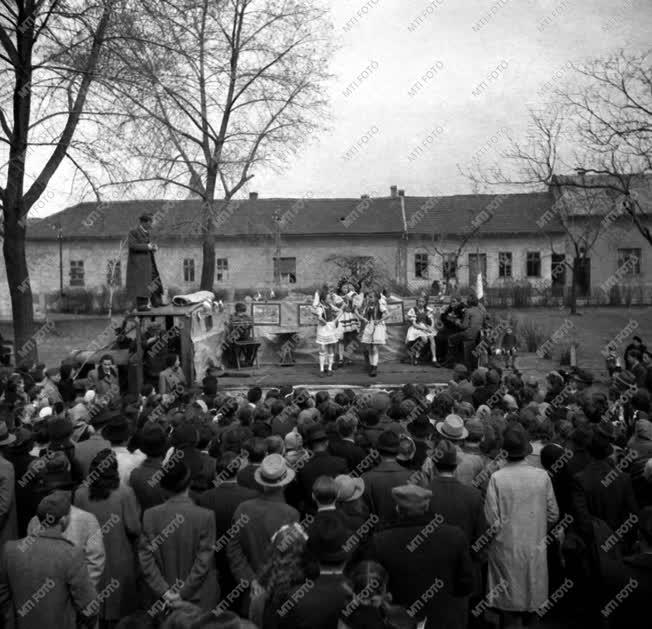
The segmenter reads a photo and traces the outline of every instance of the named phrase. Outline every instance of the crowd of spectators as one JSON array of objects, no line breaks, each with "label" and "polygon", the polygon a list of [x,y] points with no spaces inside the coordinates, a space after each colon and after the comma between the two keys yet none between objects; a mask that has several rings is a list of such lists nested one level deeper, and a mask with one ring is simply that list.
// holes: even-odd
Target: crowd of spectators
[{"label": "crowd of spectators", "polygon": [[78,379],[72,365],[44,371],[23,366],[5,373],[0,401],[0,606],[6,626],[21,629],[115,627],[323,629],[513,627],[562,618],[567,626],[650,627],[648,601],[652,593],[652,435],[649,355],[642,344],[629,348],[624,366],[599,383],[587,370],[552,371],[541,381],[495,365],[471,371],[456,364],[451,382],[435,390],[411,383],[392,391],[309,391],[298,387],[250,388],[245,397],[224,393],[213,375],[205,377],[200,388],[179,387],[162,395],[147,384],[138,396],[120,394],[109,360],[88,379]]}]

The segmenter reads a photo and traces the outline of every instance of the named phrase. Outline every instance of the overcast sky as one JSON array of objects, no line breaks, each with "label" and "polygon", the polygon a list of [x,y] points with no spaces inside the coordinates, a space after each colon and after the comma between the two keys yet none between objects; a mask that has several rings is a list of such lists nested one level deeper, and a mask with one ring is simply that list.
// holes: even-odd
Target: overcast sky
[{"label": "overcast sky", "polygon": [[[304,148],[282,176],[270,171],[259,171],[248,189],[258,191],[261,197],[297,197],[309,194],[316,197],[356,197],[363,193],[387,195],[392,184],[405,189],[407,195],[459,194],[471,192],[469,182],[458,174],[457,164],[467,165],[488,144],[497,152],[507,131],[517,137],[525,131],[528,107],[539,107],[549,90],[545,83],[567,77],[566,63],[609,54],[623,47],[630,51],[647,50],[652,32],[652,2],[645,0],[332,0],[332,16],[339,49],[331,67],[337,78],[332,82],[331,129],[321,135],[318,141]],[[41,216],[81,201],[79,188],[70,193],[69,170],[54,177],[46,207],[37,213]]]}]

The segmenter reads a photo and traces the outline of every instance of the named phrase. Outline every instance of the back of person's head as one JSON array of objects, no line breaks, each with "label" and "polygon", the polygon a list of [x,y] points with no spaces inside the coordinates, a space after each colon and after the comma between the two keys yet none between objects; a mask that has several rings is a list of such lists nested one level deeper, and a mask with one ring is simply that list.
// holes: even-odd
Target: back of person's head
[{"label": "back of person's head", "polygon": [[281,436],[277,435],[271,435],[267,437],[266,436],[265,441],[267,454],[279,454],[283,455],[285,451],[285,447],[284,440]]},{"label": "back of person's head", "polygon": [[152,384],[144,384],[141,388],[140,392],[141,396],[146,397],[148,397],[154,392],[154,388]]},{"label": "back of person's head", "polygon": [[261,400],[262,396],[262,390],[259,386],[254,386],[248,390],[247,395],[247,400],[253,404],[257,404]]},{"label": "back of person's head", "polygon": [[589,455],[596,460],[604,460],[612,453],[613,449],[609,439],[594,429],[593,434],[587,448]]},{"label": "back of person's head", "polygon": [[345,408],[349,406],[350,404],[350,400],[348,396],[343,392],[338,392],[334,397],[334,402],[338,405]]},{"label": "back of person's head", "polygon": [[338,495],[339,487],[335,480],[329,476],[321,475],[313,482],[312,492],[315,502],[319,505],[330,505],[335,503]]},{"label": "back of person's head", "polygon": [[258,405],[253,411],[253,422],[267,422],[271,418],[271,414],[270,409],[263,405]]},{"label": "back of person's head", "polygon": [[345,438],[349,438],[353,436],[357,428],[357,418],[352,414],[344,414],[337,418],[336,423],[336,428],[338,433],[340,437]]},{"label": "back of person's head", "polygon": [[249,461],[252,463],[261,463],[267,454],[267,445],[264,438],[254,437],[245,441],[244,447],[248,454]]},{"label": "back of person's head", "polygon": [[370,407],[360,409],[359,414],[361,423],[366,426],[371,427],[378,425],[380,418],[378,410]]},{"label": "back of person's head", "polygon": [[285,408],[285,404],[282,400],[278,399],[274,399],[270,406],[271,417],[276,417],[282,414]]},{"label": "back of person's head", "polygon": [[[174,609],[161,625],[161,629],[194,629],[203,626],[196,624],[202,621],[204,614],[203,610],[196,605],[185,601],[180,601]],[[211,625],[202,625],[209,627]]]},{"label": "back of person's head", "polygon": [[172,367],[176,364],[177,359],[177,355],[172,353],[170,353],[166,355],[165,359],[165,363],[167,368]]},{"label": "back of person's head", "polygon": [[265,401],[276,399],[280,399],[281,398],[281,394],[279,389],[275,388],[270,388],[265,395]]},{"label": "back of person's head", "polygon": [[330,400],[323,404],[321,410],[322,416],[322,420],[325,424],[329,424],[335,422],[338,417],[344,413],[345,409]]},{"label": "back of person's head", "polygon": [[157,624],[151,614],[149,614],[145,611],[139,611],[122,618],[115,627],[115,629],[155,629]]},{"label": "back of person's head", "polygon": [[471,377],[471,384],[475,387],[480,387],[486,385],[486,377],[485,372],[476,369],[472,372]]},{"label": "back of person's head", "polygon": [[323,403],[328,401],[330,400],[330,396],[329,392],[325,391],[318,391],[315,396],[315,405],[319,408]]},{"label": "back of person's head", "polygon": [[454,405],[454,399],[450,394],[443,392],[435,396],[432,401],[430,411],[433,417],[443,419],[448,415],[452,413]]},{"label": "back of person's head", "polygon": [[242,426],[248,426],[251,424],[253,416],[253,409],[248,405],[238,408],[237,414],[237,418]]},{"label": "back of person's head", "polygon": [[227,480],[235,478],[240,468],[241,457],[236,452],[226,451],[218,458],[216,465],[216,476],[220,477],[223,480]]}]

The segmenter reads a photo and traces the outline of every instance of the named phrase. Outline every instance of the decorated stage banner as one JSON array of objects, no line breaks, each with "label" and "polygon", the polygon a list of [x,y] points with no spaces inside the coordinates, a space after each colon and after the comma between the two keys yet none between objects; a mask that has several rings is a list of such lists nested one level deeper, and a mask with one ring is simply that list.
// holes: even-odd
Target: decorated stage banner
[{"label": "decorated stage banner", "polygon": [[386,304],[388,316],[385,320],[387,325],[402,325],[404,322],[404,306],[403,302],[397,302],[393,303],[388,303]]},{"label": "decorated stage banner", "polygon": [[252,317],[255,325],[273,325],[277,326],[281,325],[281,308],[280,303],[268,304],[252,303]]},{"label": "decorated stage banner", "polygon": [[298,326],[316,326],[318,321],[317,316],[314,314],[312,304],[297,304],[298,322]]}]

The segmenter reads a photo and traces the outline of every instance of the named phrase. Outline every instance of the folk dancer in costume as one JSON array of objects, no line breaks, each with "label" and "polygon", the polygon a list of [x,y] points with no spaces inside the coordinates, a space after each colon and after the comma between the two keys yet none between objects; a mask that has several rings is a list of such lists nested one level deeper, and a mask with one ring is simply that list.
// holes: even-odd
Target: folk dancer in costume
[{"label": "folk dancer in costume", "polygon": [[[335,295],[329,290],[327,286],[324,286],[321,291],[316,292],[313,302],[313,312],[317,316],[318,320],[316,335],[316,341],[319,347],[319,358],[320,374],[322,378],[325,375],[332,376],[335,352],[336,347],[341,338],[341,329],[338,324],[342,311],[335,304]],[[326,360],[327,362],[327,369],[325,372]]]},{"label": "folk dancer in costume", "polygon": [[344,358],[345,348],[350,346],[357,341],[360,325],[360,321],[355,313],[362,303],[362,296],[357,293],[351,283],[345,280],[341,285],[339,291],[339,296],[341,303],[335,303],[341,308],[342,312],[339,322],[339,326],[342,332],[342,337],[338,343],[338,367],[342,367],[346,364],[350,365],[353,361]]},{"label": "folk dancer in costume", "polygon": [[416,302],[416,306],[410,309],[407,314],[407,318],[410,322],[405,341],[411,353],[413,365],[417,363],[421,349],[425,343],[429,343],[432,356],[432,363],[437,364],[436,338],[437,330],[435,327],[435,319],[433,309],[427,305],[427,299],[423,297],[419,297]]},{"label": "folk dancer in costume", "polygon": [[369,375],[374,378],[377,374],[377,368],[379,360],[379,347],[386,344],[386,327],[385,320],[388,315],[385,297],[376,291],[372,291],[364,296],[364,300],[358,315],[364,325],[361,342],[368,346],[369,358]]}]

